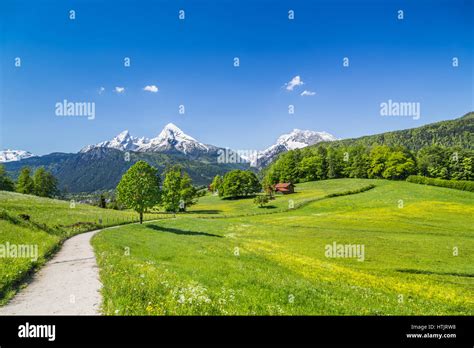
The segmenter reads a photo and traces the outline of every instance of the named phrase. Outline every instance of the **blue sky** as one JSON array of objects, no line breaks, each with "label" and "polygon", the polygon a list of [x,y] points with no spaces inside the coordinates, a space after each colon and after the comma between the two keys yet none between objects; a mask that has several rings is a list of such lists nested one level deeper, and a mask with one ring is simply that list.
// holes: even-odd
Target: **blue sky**
[{"label": "blue sky", "polygon": [[[0,147],[28,150],[36,154],[55,152],[76,152],[85,145],[109,139],[127,128],[135,136],[155,137],[166,123],[172,122],[202,142],[237,149],[262,149],[272,144],[279,135],[295,128],[327,131],[341,138],[352,137],[412,127],[460,116],[473,109],[473,1],[409,1],[276,1],[272,0],[224,1],[159,0],[151,1],[20,1],[5,0],[0,3],[1,96]],[[75,102],[96,102],[95,120],[78,117],[59,117],[55,115],[55,104],[65,99]],[[421,118],[380,116],[380,103],[390,100],[404,102],[420,102]],[[284,84],[299,75],[304,83],[289,92]],[[156,85],[160,91],[152,93],[142,89],[148,85]],[[342,57],[350,57],[350,67],[342,67]],[[124,67],[123,57],[131,57],[131,67]],[[233,67],[233,57],[240,57],[240,68]],[[185,9],[186,20],[178,20],[178,12]],[[69,20],[69,10],[76,10],[76,20]],[[295,10],[295,20],[288,20],[288,10]],[[397,20],[397,10],[404,10],[404,20]],[[452,67],[452,57],[459,57],[459,67]],[[177,111],[180,104],[185,105],[186,112],[183,116]],[[300,96],[304,90],[315,92],[314,96]],[[21,67],[15,67],[15,57],[21,57]],[[296,112],[290,116],[287,108],[293,104]],[[124,93],[113,92],[117,86],[126,88]]]}]

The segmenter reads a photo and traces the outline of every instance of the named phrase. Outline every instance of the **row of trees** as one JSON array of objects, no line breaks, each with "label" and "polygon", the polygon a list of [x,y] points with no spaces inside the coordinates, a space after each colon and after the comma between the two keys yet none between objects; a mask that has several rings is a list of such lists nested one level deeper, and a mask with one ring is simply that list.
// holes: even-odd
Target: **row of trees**
[{"label": "row of trees", "polygon": [[29,167],[23,167],[19,175],[16,183],[7,175],[3,166],[0,166],[0,190],[7,191],[14,191],[25,194],[31,194],[43,197],[53,197],[59,193],[57,186],[57,180],[50,172],[46,171],[44,167],[41,167],[36,170],[33,175]]},{"label": "row of trees", "polygon": [[234,198],[252,195],[261,191],[262,190],[262,186],[254,172],[246,170],[233,170],[226,173],[224,176],[216,175],[211,183],[210,188],[213,192],[218,192],[220,197],[230,198]]},{"label": "row of trees", "polygon": [[274,184],[278,182],[298,182],[347,177],[352,178],[367,178],[404,179],[411,175],[416,174],[436,178],[462,180],[474,180],[474,151],[458,148],[450,148],[434,145],[425,147],[417,152],[413,152],[402,146],[391,147],[384,145],[375,145],[367,147],[361,145],[345,146],[320,145],[315,147],[310,147],[288,152],[282,155],[265,171],[264,186]]},{"label": "row of trees", "polygon": [[185,211],[186,208],[196,203],[198,198],[201,194],[192,184],[191,178],[178,166],[170,167],[164,174],[163,186],[160,186],[161,182],[158,170],[144,161],[138,161],[123,175],[116,189],[117,200],[127,208],[132,209],[139,213],[140,217],[140,223],[143,223],[143,213],[159,205],[163,207],[165,211],[172,212]]}]

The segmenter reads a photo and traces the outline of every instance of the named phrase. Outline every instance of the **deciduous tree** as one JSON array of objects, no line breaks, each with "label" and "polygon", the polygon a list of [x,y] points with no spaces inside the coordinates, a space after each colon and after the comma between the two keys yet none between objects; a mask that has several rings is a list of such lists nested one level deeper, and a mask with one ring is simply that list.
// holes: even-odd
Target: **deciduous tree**
[{"label": "deciduous tree", "polygon": [[158,174],[158,170],[144,161],[138,161],[122,176],[121,180],[116,189],[117,197],[118,201],[128,208],[136,211],[140,217],[140,225],[143,221],[143,213],[148,209],[152,208],[160,202],[160,180]]}]

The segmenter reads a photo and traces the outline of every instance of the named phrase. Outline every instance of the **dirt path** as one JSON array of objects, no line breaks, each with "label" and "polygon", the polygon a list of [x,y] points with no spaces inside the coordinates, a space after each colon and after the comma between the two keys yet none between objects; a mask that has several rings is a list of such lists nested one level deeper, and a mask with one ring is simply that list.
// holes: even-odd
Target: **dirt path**
[{"label": "dirt path", "polygon": [[[83,233],[70,238],[63,243],[61,250],[36,273],[27,287],[22,290],[7,304],[0,308],[0,315],[100,315],[100,306],[102,299],[100,292],[101,286],[95,255],[90,241],[93,236],[100,231],[122,227],[124,225],[119,225]],[[158,221],[162,219],[143,221],[144,224]]]},{"label": "dirt path", "polygon": [[100,289],[102,285],[99,280],[98,269],[93,249],[90,243],[92,236],[102,230],[97,230],[76,235],[65,241],[60,251],[35,275],[29,285],[18,293],[8,304],[0,308],[0,315],[99,315],[99,309],[101,301]]}]

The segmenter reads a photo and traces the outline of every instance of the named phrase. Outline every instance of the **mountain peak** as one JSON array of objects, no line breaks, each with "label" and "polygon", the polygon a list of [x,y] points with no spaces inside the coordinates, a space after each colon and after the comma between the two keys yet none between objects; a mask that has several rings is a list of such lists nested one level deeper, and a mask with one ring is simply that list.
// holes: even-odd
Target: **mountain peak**
[{"label": "mountain peak", "polygon": [[176,150],[185,154],[192,152],[198,151],[202,151],[207,152],[209,148],[192,137],[186,134],[178,127],[172,123],[168,123],[163,129],[157,137],[151,140],[150,144],[145,151],[161,151]]},{"label": "mountain peak", "polygon": [[164,152],[174,150],[185,154],[199,152],[208,152],[209,148],[192,137],[184,133],[179,127],[172,123],[167,123],[157,137],[151,139],[143,137],[138,138],[138,137],[131,136],[128,130],[123,131],[112,139],[113,140],[104,141],[95,145],[89,145],[83,148],[80,152],[84,153],[96,148],[114,148],[123,151],[154,152]]},{"label": "mountain peak", "polygon": [[320,132],[308,130],[301,130],[295,128],[289,133],[283,134],[278,138],[277,143],[286,146],[287,150],[291,150],[304,147],[323,141],[330,141],[337,140],[337,138],[330,134],[326,132]]},{"label": "mountain peak", "polygon": [[283,134],[278,138],[276,143],[260,153],[257,160],[252,164],[259,167],[264,167],[273,161],[280,153],[292,150],[298,149],[324,141],[330,141],[337,140],[337,138],[326,132],[319,132],[308,130],[303,130],[295,128],[289,133]]},{"label": "mountain peak", "polygon": [[116,136],[115,138],[120,139],[124,139],[130,137],[130,134],[128,130],[125,130],[123,131]]},{"label": "mountain peak", "polygon": [[156,139],[160,139],[173,138],[180,137],[195,141],[195,139],[186,134],[178,127],[174,124],[172,123],[168,123],[162,130]]},{"label": "mountain peak", "polygon": [[17,150],[7,149],[5,150],[1,150],[0,153],[0,163],[3,163],[17,161],[35,156],[33,154],[27,151],[21,150]]},{"label": "mountain peak", "polygon": [[[183,132],[178,126],[173,123],[167,123],[156,137],[151,139],[143,137],[140,138],[131,136],[128,130],[123,131],[111,140],[102,142],[98,144],[84,147],[80,152],[87,152],[96,148],[114,148],[123,151],[150,152],[180,152],[186,155],[195,155],[208,154],[218,149],[214,146],[206,145],[200,142]],[[295,128],[291,132],[281,135],[278,139],[276,143],[265,150],[259,153],[256,166],[260,166],[268,164],[279,154],[287,151],[302,148],[323,141],[330,141],[338,139],[327,132],[319,132],[308,130],[303,130]]]},{"label": "mountain peak", "polygon": [[168,123],[168,125],[167,123],[163,129],[177,131],[182,132],[180,128],[178,127],[173,123]]}]

